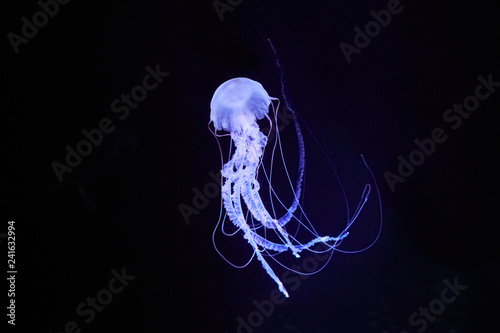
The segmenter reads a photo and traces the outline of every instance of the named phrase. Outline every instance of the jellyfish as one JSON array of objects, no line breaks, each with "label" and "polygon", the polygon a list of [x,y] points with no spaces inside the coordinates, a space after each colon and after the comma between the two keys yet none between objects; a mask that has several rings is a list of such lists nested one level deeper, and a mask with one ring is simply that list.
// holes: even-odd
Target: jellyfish
[{"label": "jellyfish", "polygon": [[[299,242],[294,235],[287,230],[287,225],[293,218],[301,223],[299,216],[304,214],[300,202],[305,164],[305,154],[304,141],[299,122],[290,107],[298,144],[298,170],[295,182],[289,182],[293,195],[292,202],[288,205],[278,200],[285,208],[281,216],[273,209],[266,208],[261,193],[261,185],[258,180],[264,153],[269,137],[259,127],[257,120],[268,121],[271,127],[277,126],[276,111],[279,106],[279,99],[270,96],[259,82],[243,77],[238,77],[226,81],[217,88],[210,103],[210,116],[209,127],[213,122],[213,133],[216,138],[229,135],[234,148],[234,152],[227,162],[222,161],[221,175],[222,179],[221,198],[225,214],[223,221],[227,217],[252,247],[255,255],[268,275],[276,282],[280,291],[288,298],[289,294],[284,285],[272,269],[265,257],[274,258],[274,254],[289,252],[298,259],[302,251],[309,250],[318,243],[325,245],[327,249],[335,249],[350,232],[347,231],[358,215],[367,199],[370,192],[370,185],[366,184],[358,207],[342,232],[337,236],[319,235],[312,225],[305,228],[315,237],[307,242]],[[267,236],[268,232],[274,232],[276,236],[272,239]],[[269,114],[269,109],[273,110],[274,124]],[[269,174],[264,170],[265,177],[269,180]],[[279,132],[276,128],[275,134],[279,137]],[[270,187],[269,192],[275,191]],[[220,135],[219,132],[228,132]]]}]

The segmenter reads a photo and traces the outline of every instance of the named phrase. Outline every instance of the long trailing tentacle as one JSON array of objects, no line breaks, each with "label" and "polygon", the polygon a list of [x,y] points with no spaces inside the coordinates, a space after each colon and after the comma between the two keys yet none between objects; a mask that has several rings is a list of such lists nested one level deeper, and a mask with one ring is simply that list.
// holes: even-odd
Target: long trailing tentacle
[{"label": "long trailing tentacle", "polygon": [[305,166],[305,145],[301,129],[297,115],[289,99],[284,82],[284,76],[276,50],[270,39],[267,39],[268,42],[273,54],[275,63],[279,73],[280,77],[281,92],[284,100],[285,108],[291,115],[292,120],[294,124],[298,142],[299,161],[298,168],[298,173],[294,188],[294,198],[292,203],[285,214],[280,218],[278,220],[278,224],[282,226],[289,222],[293,216],[293,214],[299,205],[299,201],[301,194],[303,177]]},{"label": "long trailing tentacle", "polygon": [[[336,242],[338,243],[350,233],[346,232],[336,237],[324,236],[315,238],[306,244],[293,245],[294,249],[298,252],[311,248],[314,245],[318,243]],[[280,253],[285,251],[289,249],[289,246],[272,242],[261,236],[255,232],[251,230],[251,235],[256,243],[266,249],[275,251]],[[335,247],[339,244],[335,244],[337,245],[333,247]]]}]

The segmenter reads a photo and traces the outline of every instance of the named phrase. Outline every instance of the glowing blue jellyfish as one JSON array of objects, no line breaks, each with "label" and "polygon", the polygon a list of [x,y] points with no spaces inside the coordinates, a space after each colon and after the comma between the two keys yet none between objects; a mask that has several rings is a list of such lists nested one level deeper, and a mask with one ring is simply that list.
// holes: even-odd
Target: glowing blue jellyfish
[{"label": "glowing blue jellyfish", "polygon": [[[274,259],[274,254],[289,251],[298,259],[300,251],[309,250],[317,243],[325,244],[328,250],[335,249],[348,234],[347,230],[356,218],[367,199],[370,191],[370,185],[366,184],[360,203],[353,216],[347,223],[346,227],[337,237],[319,236],[306,217],[308,225],[302,222],[304,215],[299,201],[305,164],[304,142],[297,118],[293,117],[299,148],[298,176],[294,184],[290,181],[293,197],[292,203],[287,207],[278,197],[278,202],[285,208],[283,216],[277,216],[275,208],[267,209],[259,192],[261,186],[257,180],[269,134],[265,135],[260,129],[257,120],[267,118],[271,128],[275,126],[278,143],[279,137],[275,107],[272,101],[279,103],[277,98],[270,97],[261,84],[248,78],[239,77],[226,81],[216,89],[210,104],[211,109],[210,120],[216,130],[212,132],[217,138],[221,136],[217,131],[229,131],[234,147],[234,152],[230,159],[223,165],[221,172],[223,179],[221,195],[226,214],[221,220],[225,221],[226,215],[236,227],[243,232],[243,236],[254,249],[254,253],[268,274],[278,285],[281,292],[288,297],[289,295],[282,282],[276,275],[264,257],[265,255]],[[296,220],[308,230],[314,238],[305,244],[299,242],[293,233],[287,232],[286,226],[292,219]],[[263,171],[268,182],[270,197],[276,192],[271,188],[270,172]],[[267,234],[271,230],[277,234],[272,242]],[[268,113],[270,106],[274,114],[274,123]],[[295,213],[299,206],[299,213]],[[274,160],[274,147],[272,156]]]}]

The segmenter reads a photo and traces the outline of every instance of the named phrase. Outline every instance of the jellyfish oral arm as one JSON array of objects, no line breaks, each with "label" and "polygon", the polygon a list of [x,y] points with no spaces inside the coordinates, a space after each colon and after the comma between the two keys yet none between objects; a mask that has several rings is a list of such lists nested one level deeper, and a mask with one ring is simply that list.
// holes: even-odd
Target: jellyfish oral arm
[{"label": "jellyfish oral arm", "polygon": [[[244,233],[243,237],[248,241],[253,248],[258,259],[268,274],[278,285],[280,291],[287,297],[290,297],[283,284],[276,275],[263,256],[259,248],[257,243],[265,244],[265,239],[256,237],[256,233],[252,231],[247,223],[241,208],[241,193],[243,187],[247,189],[252,186],[258,188],[252,180],[251,184],[248,179],[254,176],[262,151],[253,147],[253,154],[247,154],[254,156],[247,159],[245,153],[248,149],[243,146],[242,140],[236,139],[235,142],[236,146],[236,150],[231,160],[225,164],[222,170],[222,174],[225,179],[222,189],[222,197],[225,209],[229,218],[236,227],[240,228]],[[282,248],[280,244],[275,245],[282,251],[286,251],[286,247]]]},{"label": "jellyfish oral arm", "polygon": [[[272,218],[266,209],[258,192],[260,187],[256,179],[260,162],[267,140],[263,133],[259,131],[258,126],[254,125],[251,132],[247,132],[247,137],[253,137],[253,139],[246,139],[234,133],[232,135],[236,148],[234,155],[223,167],[222,174],[224,181],[222,188],[222,196],[224,207],[229,218],[236,227],[243,231],[243,237],[250,243],[263,267],[269,275],[278,285],[280,291],[287,297],[290,297],[283,284],[274,272],[263,256],[259,247],[278,252],[283,252],[290,249],[297,258],[302,250],[308,249],[317,243],[338,242],[348,235],[347,231],[338,237],[325,236],[316,238],[305,244],[292,245],[288,234],[278,220]],[[252,230],[245,219],[242,209],[241,197],[254,219],[260,222],[267,228],[277,230],[285,244],[280,244],[269,241]]]}]

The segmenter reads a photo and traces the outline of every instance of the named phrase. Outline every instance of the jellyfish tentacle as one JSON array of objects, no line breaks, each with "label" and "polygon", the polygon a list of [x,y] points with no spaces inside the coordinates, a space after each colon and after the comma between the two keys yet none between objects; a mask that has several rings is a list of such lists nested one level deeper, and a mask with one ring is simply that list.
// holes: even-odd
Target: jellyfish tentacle
[{"label": "jellyfish tentacle", "polygon": [[286,289],[280,279],[276,275],[259,250],[256,242],[253,236],[254,232],[245,224],[243,229],[244,233],[244,237],[251,245],[254,248],[257,258],[261,263],[263,267],[271,278],[277,283],[280,291],[287,297],[290,297]]},{"label": "jellyfish tentacle", "polygon": [[[262,156],[262,152],[265,148],[267,140],[262,139],[263,135],[260,131],[258,125],[254,123],[250,126],[245,127],[243,131],[246,138],[254,138],[253,140],[246,140],[236,133],[231,133],[236,146],[235,158],[239,158],[243,151],[248,153],[242,166],[238,171],[240,175],[238,178],[238,183],[235,183],[238,189],[253,217],[260,222],[266,227],[272,229],[277,229],[279,234],[290,249],[295,257],[300,258],[299,252],[295,246],[291,243],[289,235],[277,219],[272,218],[263,203],[259,193],[259,188],[253,185],[256,183],[256,175],[260,160]],[[261,138],[258,142],[255,138]]]},{"label": "jellyfish tentacle", "polygon": [[[242,211],[240,197],[241,199],[240,184],[242,180],[238,178],[234,172],[226,178],[226,180],[222,188],[222,195],[224,206],[229,217],[233,224],[245,232],[243,236],[253,248],[258,259],[267,273],[278,285],[280,291],[288,298],[289,294],[281,281],[276,275],[259,250],[254,231],[250,229],[249,225],[247,224]],[[232,185],[235,187],[231,190]]]},{"label": "jellyfish tentacle", "polygon": [[[306,250],[318,243],[336,242],[340,241],[348,235],[348,232],[346,232],[337,237],[324,236],[315,238],[306,244],[293,245],[294,248],[299,252]],[[275,243],[270,241],[253,231],[251,231],[254,241],[259,245],[266,249],[275,251],[280,253],[285,251],[289,249],[287,245]]]},{"label": "jellyfish tentacle", "polygon": [[290,221],[293,216],[293,214],[299,205],[299,199],[301,194],[303,177],[305,166],[305,146],[301,128],[299,123],[295,112],[292,108],[288,106],[287,100],[285,98],[285,105],[286,109],[290,111],[292,115],[292,119],[294,124],[298,142],[299,158],[298,173],[294,189],[294,198],[292,203],[285,214],[280,218],[278,220],[278,225],[283,226]]}]

